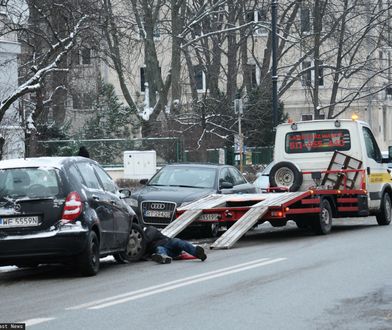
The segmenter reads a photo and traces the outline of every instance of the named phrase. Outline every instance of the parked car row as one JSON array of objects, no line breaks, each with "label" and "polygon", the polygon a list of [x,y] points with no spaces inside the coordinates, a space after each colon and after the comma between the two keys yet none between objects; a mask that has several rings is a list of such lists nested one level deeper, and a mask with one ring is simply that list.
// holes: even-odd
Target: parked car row
[{"label": "parked car row", "polygon": [[[250,184],[234,166],[210,164],[174,164],[163,167],[149,180],[141,180],[145,187],[133,193],[128,189],[119,189],[111,178],[98,163],[88,158],[80,157],[41,157],[0,161],[0,266],[9,265],[16,265],[20,267],[31,267],[43,263],[73,263],[83,275],[90,276],[98,273],[100,257],[111,255],[120,263],[139,260],[145,252],[145,245],[142,227],[149,225],[164,227],[174,220],[177,207],[214,193],[253,193],[265,189],[264,184]],[[208,221],[196,223],[205,235],[217,235],[217,230]],[[265,178],[263,173],[259,178]]]}]

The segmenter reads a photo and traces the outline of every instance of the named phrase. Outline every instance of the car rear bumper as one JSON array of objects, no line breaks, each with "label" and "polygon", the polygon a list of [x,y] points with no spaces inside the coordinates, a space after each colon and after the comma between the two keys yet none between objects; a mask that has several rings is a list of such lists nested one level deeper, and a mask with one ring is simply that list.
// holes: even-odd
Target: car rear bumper
[{"label": "car rear bumper", "polygon": [[75,228],[65,228],[36,233],[27,235],[12,235],[0,237],[0,265],[7,265],[14,264],[25,261],[34,262],[60,262],[67,258],[81,253],[85,247],[88,241],[88,229],[80,227]]}]

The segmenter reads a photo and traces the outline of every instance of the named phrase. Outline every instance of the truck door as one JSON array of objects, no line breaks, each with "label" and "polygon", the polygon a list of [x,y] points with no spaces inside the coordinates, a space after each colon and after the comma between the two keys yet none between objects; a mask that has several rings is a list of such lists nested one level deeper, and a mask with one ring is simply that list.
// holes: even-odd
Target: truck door
[{"label": "truck door", "polygon": [[362,129],[364,140],[366,152],[364,156],[364,163],[365,169],[367,173],[366,177],[366,181],[367,189],[369,193],[369,209],[377,209],[380,207],[382,190],[385,183],[390,182],[390,176],[387,170],[387,166],[382,163],[382,156],[381,152],[373,135],[370,129],[364,126]]}]

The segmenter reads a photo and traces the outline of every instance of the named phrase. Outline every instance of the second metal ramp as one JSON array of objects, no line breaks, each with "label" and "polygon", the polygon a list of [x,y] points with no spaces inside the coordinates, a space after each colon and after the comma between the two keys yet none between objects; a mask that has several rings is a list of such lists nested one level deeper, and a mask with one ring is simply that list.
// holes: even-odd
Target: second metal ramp
[{"label": "second metal ramp", "polygon": [[286,192],[284,193],[277,193],[262,201],[254,205],[238,220],[218,239],[209,247],[212,249],[222,249],[224,248],[229,249],[248,231],[266,214],[270,206],[279,206],[305,193],[303,192]]}]

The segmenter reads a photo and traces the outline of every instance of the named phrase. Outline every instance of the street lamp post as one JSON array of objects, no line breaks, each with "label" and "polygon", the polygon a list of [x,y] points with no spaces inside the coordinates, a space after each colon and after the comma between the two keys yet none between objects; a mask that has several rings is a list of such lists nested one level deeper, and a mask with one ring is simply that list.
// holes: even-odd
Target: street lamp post
[{"label": "street lamp post", "polygon": [[275,128],[278,122],[278,101],[277,84],[278,82],[277,69],[277,14],[278,0],[272,0],[271,7],[271,25],[272,57],[272,68],[271,72],[272,86],[272,107],[273,127]]}]

